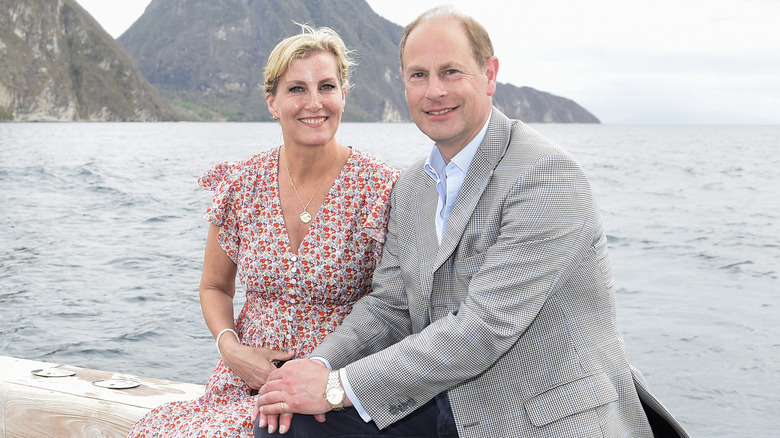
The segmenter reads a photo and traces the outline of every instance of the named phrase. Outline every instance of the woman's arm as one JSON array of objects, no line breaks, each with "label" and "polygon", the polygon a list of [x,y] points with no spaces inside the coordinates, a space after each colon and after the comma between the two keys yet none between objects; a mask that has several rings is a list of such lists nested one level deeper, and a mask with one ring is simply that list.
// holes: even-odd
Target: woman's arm
[{"label": "woman's arm", "polygon": [[[220,246],[217,239],[220,228],[212,224],[209,228],[204,258],[202,275],[199,292],[204,320],[215,339],[223,329],[235,330],[234,321],[233,298],[235,294],[235,282],[237,267]],[[225,333],[219,340],[219,349],[224,363],[252,388],[259,389],[265,382],[269,373],[276,369],[272,361],[277,360],[286,361],[293,357],[294,353],[290,353],[242,345],[233,333]]]},{"label": "woman's arm", "polygon": [[[216,338],[220,331],[226,328],[234,329],[233,298],[235,294],[235,282],[237,267],[217,242],[217,238],[220,228],[215,225],[211,224],[209,228],[204,257],[202,275],[199,291],[201,305],[204,319],[212,334]],[[232,336],[223,336],[220,340],[220,350],[229,344],[238,344],[238,340]]]}]

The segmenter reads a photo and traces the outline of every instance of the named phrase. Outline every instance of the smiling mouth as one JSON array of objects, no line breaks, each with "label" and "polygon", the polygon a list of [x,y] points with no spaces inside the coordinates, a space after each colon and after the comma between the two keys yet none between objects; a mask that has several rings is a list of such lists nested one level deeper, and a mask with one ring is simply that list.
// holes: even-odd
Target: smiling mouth
[{"label": "smiling mouth", "polygon": [[447,108],[449,109],[445,109],[436,111],[426,111],[427,114],[435,116],[443,115],[448,113],[454,110],[454,108]]},{"label": "smiling mouth", "polygon": [[327,120],[327,117],[321,117],[317,118],[314,118],[300,119],[303,123],[313,125],[323,123]]}]

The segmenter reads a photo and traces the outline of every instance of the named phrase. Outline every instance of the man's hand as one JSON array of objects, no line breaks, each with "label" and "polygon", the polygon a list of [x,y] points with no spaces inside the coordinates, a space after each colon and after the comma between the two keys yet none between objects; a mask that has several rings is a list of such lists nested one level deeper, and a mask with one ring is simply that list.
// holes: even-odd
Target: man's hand
[{"label": "man's hand", "polygon": [[293,413],[314,415],[316,421],[325,422],[324,414],[331,410],[330,404],[323,398],[328,378],[329,370],[322,362],[305,359],[289,361],[282,367],[270,374],[266,383],[260,391],[252,416],[253,422],[259,416],[259,427],[268,427],[269,432],[273,433],[278,425],[280,434],[286,433],[289,429]]}]

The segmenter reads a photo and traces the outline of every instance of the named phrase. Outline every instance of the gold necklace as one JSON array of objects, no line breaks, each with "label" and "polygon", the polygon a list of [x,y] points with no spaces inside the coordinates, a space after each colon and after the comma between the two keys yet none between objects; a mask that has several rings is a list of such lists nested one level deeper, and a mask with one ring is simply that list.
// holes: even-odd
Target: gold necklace
[{"label": "gold necklace", "polygon": [[340,156],[340,151],[337,147],[337,154],[334,160],[330,165],[325,174],[325,176],[315,190],[312,195],[308,202],[304,204],[296,187],[287,164],[286,153],[286,148],[284,152],[285,156],[285,166],[288,177],[295,192],[303,208],[303,212],[299,216],[300,220],[304,223],[308,224],[312,218],[311,214],[307,212],[307,208],[312,201],[314,197],[319,191],[321,187],[331,170],[333,166]]}]

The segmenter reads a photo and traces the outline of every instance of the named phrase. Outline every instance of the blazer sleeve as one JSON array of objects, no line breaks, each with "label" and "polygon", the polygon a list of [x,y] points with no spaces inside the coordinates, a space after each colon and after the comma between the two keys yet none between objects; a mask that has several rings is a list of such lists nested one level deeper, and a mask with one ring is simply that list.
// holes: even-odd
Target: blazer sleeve
[{"label": "blazer sleeve", "polygon": [[396,201],[397,189],[392,190],[389,201],[391,212],[389,217],[381,259],[374,272],[372,292],[358,300],[350,313],[334,332],[328,335],[319,346],[312,351],[309,357],[321,357],[328,360],[333,369],[339,369],[355,361],[384,349],[400,341],[412,333],[406,293],[398,262],[397,219],[392,213],[392,206]]}]

